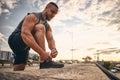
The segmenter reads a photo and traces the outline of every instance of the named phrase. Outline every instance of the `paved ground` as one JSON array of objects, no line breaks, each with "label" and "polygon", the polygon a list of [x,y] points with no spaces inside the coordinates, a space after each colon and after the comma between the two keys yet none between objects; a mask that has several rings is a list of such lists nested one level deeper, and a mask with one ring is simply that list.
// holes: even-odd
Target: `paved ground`
[{"label": "paved ground", "polygon": [[41,69],[39,70],[38,66],[34,67],[36,66],[32,67],[26,67],[25,71],[12,71],[12,68],[1,68],[0,71],[0,80],[110,80],[95,64],[91,63],[80,63],[78,64],[65,64],[65,67],[64,68],[56,69],[51,68],[49,69]]},{"label": "paved ground", "polygon": [[119,79],[120,77],[120,72],[116,73],[115,74]]}]

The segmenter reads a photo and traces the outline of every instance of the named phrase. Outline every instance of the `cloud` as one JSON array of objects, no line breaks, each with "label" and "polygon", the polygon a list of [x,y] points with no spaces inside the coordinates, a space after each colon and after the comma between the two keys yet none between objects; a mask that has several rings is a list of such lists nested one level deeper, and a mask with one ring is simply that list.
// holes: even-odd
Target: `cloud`
[{"label": "cloud", "polygon": [[[119,18],[117,16],[116,19],[115,19],[115,16],[113,18],[113,14],[116,15],[119,14],[119,4],[118,6],[119,1],[118,0],[114,1],[115,2],[108,0],[110,1],[102,1],[104,0],[98,1],[94,1],[88,0],[90,1],[86,0],[82,1],[74,0],[76,1],[71,0],[65,3],[64,2],[63,0],[62,0],[58,2],[59,7],[60,5],[60,10],[58,14],[57,16],[56,14],[56,17],[59,21],[64,20],[64,21],[67,20],[73,20],[73,17],[76,17],[81,20],[85,22],[86,22],[96,25],[96,22],[98,25],[98,23],[102,25],[114,27],[118,24],[119,24],[119,23],[115,24],[114,26],[108,25],[108,24],[112,22],[110,21],[115,22],[115,21],[119,22]],[[83,9],[83,11],[79,10],[82,9]],[[118,28],[119,25],[117,26],[117,30]],[[89,3],[89,7],[88,5]],[[87,9],[86,7],[87,5]]]},{"label": "cloud", "polygon": [[0,40],[6,43],[7,43],[7,39],[1,32],[0,34]]},{"label": "cloud", "polygon": [[4,13],[9,13],[11,9],[14,9],[17,5],[17,1],[15,0],[1,0],[0,3],[0,15]]},{"label": "cloud", "polygon": [[0,34],[0,50],[9,51],[10,51],[10,49],[8,45],[7,39],[1,32]]},{"label": "cloud", "polygon": [[15,8],[17,1],[15,0],[4,0],[4,3],[9,7],[7,8],[14,9]]}]

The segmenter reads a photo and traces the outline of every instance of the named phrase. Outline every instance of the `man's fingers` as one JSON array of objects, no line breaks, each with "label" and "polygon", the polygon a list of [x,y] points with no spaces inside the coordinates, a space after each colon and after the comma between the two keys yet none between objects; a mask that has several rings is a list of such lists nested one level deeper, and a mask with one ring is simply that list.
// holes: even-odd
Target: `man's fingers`
[{"label": "man's fingers", "polygon": [[53,53],[53,55],[57,55],[57,53]]},{"label": "man's fingers", "polygon": [[57,53],[52,53],[51,55],[54,59],[56,57],[58,53],[56,52]]},{"label": "man's fingers", "polygon": [[49,59],[52,59],[52,56],[50,54]]},{"label": "man's fingers", "polygon": [[48,62],[52,60],[52,56],[51,55],[47,58],[46,62]]},{"label": "man's fingers", "polygon": [[57,53],[57,51],[55,50],[50,53]]}]

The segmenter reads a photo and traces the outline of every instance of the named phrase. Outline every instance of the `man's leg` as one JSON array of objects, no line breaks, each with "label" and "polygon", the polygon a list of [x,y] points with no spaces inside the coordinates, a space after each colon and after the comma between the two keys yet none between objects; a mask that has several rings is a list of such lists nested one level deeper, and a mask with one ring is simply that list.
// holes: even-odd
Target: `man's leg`
[{"label": "man's leg", "polygon": [[15,34],[10,36],[8,40],[9,45],[12,50],[14,53],[14,61],[13,70],[16,71],[24,70],[28,59],[28,56],[30,48],[26,46],[21,37],[21,33],[17,33]]},{"label": "man's leg", "polygon": [[23,51],[16,52],[14,57],[15,57],[14,65],[13,66],[13,70],[16,71],[20,71],[24,70],[28,60],[29,50],[28,48],[27,50]]},{"label": "man's leg", "polygon": [[20,64],[16,65],[13,65],[13,70],[16,71],[20,71],[24,70],[26,65],[24,64]]},{"label": "man's leg", "polygon": [[[44,50],[46,50],[45,47],[45,38],[46,30],[44,25],[40,24],[39,24],[35,26],[35,31],[34,29],[35,33],[34,36],[36,41],[40,47]],[[57,63],[53,61],[52,60],[47,62],[42,60],[42,58],[40,58],[41,63],[40,61],[40,68],[39,66],[40,69],[47,68],[61,68],[65,66],[62,64]]]},{"label": "man's leg", "polygon": [[26,63],[27,65],[28,55],[29,53],[25,51],[26,52],[20,52],[18,56],[18,53],[15,57],[14,65],[13,66],[13,70],[16,71],[21,71],[25,69]]},{"label": "man's leg", "polygon": [[[34,36],[34,37],[36,41],[41,48],[46,51],[45,46],[45,36],[46,30],[44,25],[42,24],[38,24],[35,26],[34,33],[35,31]],[[40,60],[42,62],[44,62],[41,57]]]}]

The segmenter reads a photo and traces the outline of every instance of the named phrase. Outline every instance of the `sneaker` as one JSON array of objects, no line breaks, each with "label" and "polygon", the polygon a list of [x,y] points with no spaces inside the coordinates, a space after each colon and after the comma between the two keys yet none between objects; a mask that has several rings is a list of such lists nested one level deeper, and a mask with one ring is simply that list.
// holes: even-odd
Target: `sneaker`
[{"label": "sneaker", "polygon": [[64,64],[62,64],[52,61],[48,61],[50,62],[46,62],[40,63],[40,69],[49,68],[60,68],[64,67]]}]

